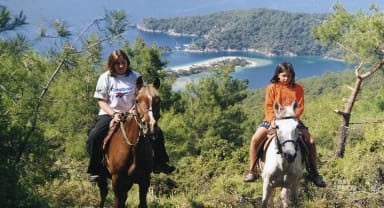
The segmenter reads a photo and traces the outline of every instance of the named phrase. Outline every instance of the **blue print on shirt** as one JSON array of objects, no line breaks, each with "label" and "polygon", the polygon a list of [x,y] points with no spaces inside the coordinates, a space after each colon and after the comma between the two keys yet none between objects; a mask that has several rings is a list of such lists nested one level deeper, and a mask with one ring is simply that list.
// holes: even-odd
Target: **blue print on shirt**
[{"label": "blue print on shirt", "polygon": [[128,88],[114,88],[113,87],[112,92],[115,93],[116,97],[119,98],[123,97],[123,96],[132,94],[134,91],[135,90],[131,87],[126,87]]}]

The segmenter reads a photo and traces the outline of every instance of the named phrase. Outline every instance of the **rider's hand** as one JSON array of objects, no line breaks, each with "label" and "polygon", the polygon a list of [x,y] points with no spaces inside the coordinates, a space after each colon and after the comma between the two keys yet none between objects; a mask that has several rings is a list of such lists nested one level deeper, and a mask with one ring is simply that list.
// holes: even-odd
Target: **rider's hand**
[{"label": "rider's hand", "polygon": [[120,122],[121,119],[120,114],[121,113],[115,112],[112,117],[112,118],[114,121],[115,122]]},{"label": "rider's hand", "polygon": [[274,119],[271,123],[271,124],[270,128],[275,129],[276,127],[275,121]]}]

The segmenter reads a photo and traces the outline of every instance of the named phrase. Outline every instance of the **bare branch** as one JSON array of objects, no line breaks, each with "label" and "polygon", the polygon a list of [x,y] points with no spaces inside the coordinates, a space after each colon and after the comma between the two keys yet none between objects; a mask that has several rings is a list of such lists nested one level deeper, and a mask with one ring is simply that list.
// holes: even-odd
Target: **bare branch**
[{"label": "bare branch", "polygon": [[381,62],[380,62],[374,67],[369,71],[361,75],[360,74],[361,79],[364,79],[370,76],[376,72],[384,66],[384,59],[382,59]]}]

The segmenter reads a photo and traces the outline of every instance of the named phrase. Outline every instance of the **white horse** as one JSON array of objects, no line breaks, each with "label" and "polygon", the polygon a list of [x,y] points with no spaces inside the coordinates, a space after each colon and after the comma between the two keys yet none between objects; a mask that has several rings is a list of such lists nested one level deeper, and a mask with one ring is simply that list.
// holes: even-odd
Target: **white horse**
[{"label": "white horse", "polygon": [[276,116],[274,128],[274,137],[264,155],[264,167],[262,168],[263,188],[262,203],[263,207],[273,207],[274,189],[277,187],[282,187],[280,197],[284,208],[285,208],[297,205],[298,190],[300,179],[302,178],[304,165],[303,156],[300,150],[299,139],[298,121],[296,117],[297,102],[295,101],[289,106],[280,106],[280,104],[275,102],[274,107],[275,114]]}]

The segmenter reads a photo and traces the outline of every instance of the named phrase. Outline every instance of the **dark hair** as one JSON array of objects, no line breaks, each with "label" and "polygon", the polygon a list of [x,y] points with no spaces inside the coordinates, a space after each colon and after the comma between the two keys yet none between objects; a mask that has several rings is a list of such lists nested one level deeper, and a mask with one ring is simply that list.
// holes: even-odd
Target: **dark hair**
[{"label": "dark hair", "polygon": [[126,74],[128,75],[131,71],[129,67],[130,65],[130,61],[127,55],[123,50],[119,49],[120,50],[114,50],[109,56],[108,61],[106,65],[106,66],[109,71],[110,76],[114,76],[115,74],[114,70],[114,66],[117,62],[119,58],[119,57],[123,57],[127,62],[127,70]]},{"label": "dark hair", "polygon": [[291,75],[291,80],[289,84],[291,88],[292,87],[295,85],[295,72],[293,67],[291,63],[287,62],[282,62],[278,64],[275,70],[275,72],[271,80],[269,81],[272,83],[277,83],[279,82],[279,78],[278,75],[283,72],[289,72]]}]

